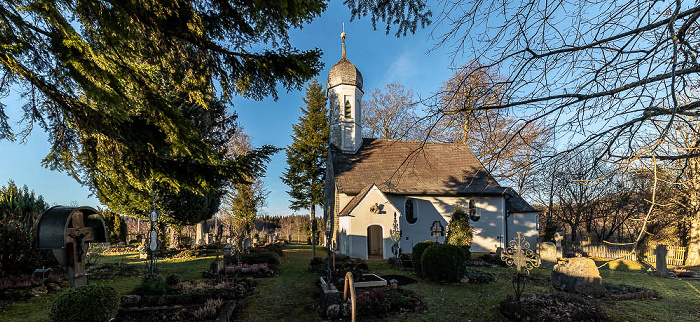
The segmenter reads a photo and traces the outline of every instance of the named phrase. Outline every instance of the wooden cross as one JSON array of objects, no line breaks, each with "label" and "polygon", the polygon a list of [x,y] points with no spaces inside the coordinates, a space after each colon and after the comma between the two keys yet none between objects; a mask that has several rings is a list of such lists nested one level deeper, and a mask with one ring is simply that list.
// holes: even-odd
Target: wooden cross
[{"label": "wooden cross", "polygon": [[85,255],[84,242],[95,240],[95,228],[91,227],[85,227],[84,222],[84,214],[77,210],[72,216],[68,227],[65,234],[66,252],[68,259],[69,276],[71,281],[71,287],[87,285],[87,277],[85,274],[85,264],[83,260]]},{"label": "wooden cross", "polygon": [[522,274],[529,275],[529,272],[532,268],[539,267],[541,262],[539,256],[530,249],[530,244],[525,239],[519,231],[513,240],[509,241],[509,247],[502,253],[501,258],[507,265],[511,267],[515,266],[518,274]]}]

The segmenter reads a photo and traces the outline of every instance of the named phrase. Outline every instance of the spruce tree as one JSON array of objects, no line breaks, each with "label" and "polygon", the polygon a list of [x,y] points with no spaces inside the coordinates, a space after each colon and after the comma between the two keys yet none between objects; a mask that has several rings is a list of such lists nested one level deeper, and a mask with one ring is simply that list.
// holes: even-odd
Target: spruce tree
[{"label": "spruce tree", "polygon": [[[299,122],[293,125],[294,134],[292,144],[286,148],[286,152],[288,167],[281,178],[290,188],[288,192],[291,198],[291,209],[295,210],[304,209],[309,209],[312,224],[315,219],[315,206],[322,203],[324,182],[326,169],[325,165],[329,134],[327,102],[323,87],[315,78],[307,87],[304,102],[307,108],[301,107],[302,114],[299,118]],[[315,258],[316,233],[312,230],[312,253]]]}]

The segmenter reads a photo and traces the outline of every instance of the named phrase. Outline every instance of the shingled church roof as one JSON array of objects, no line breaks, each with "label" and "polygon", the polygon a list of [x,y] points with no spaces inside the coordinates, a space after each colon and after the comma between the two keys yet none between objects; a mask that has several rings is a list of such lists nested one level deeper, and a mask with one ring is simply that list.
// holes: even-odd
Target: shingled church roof
[{"label": "shingled church roof", "polygon": [[465,195],[500,195],[505,191],[476,158],[467,145],[413,141],[374,139],[363,139],[362,147],[354,154],[344,154],[332,146],[330,153],[334,174],[339,191],[353,196],[374,182],[382,192],[397,194],[415,194],[452,196]]}]

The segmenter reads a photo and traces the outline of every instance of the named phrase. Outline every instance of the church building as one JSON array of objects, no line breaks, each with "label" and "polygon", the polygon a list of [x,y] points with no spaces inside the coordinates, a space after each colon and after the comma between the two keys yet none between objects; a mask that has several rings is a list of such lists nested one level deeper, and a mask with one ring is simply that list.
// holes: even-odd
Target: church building
[{"label": "church building", "polygon": [[388,258],[392,256],[392,232],[396,227],[402,234],[399,244],[403,252],[410,253],[414,244],[427,240],[444,242],[444,235],[435,237],[430,231],[446,230],[455,209],[462,209],[470,214],[470,224],[475,228],[471,252],[494,251],[521,231],[534,250],[538,233],[538,212],[511,188],[500,186],[475,156],[467,145],[460,144],[366,138],[362,138],[362,114],[363,78],[361,72],[346,58],[345,33],[342,32],[342,57],[329,71],[327,83],[330,117],[330,139],[324,195],[324,221],[333,247],[339,253],[361,258]]}]

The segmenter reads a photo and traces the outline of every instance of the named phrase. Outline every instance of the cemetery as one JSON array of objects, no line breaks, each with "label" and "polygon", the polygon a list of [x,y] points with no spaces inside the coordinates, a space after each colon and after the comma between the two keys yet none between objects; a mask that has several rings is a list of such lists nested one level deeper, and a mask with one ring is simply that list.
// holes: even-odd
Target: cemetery
[{"label": "cemetery", "polygon": [[[81,316],[90,321],[148,321],[175,320],[197,321],[300,320],[409,320],[439,319],[563,321],[593,320],[598,321],[658,319],[695,320],[697,296],[694,291],[700,281],[695,267],[682,268],[671,265],[651,265],[624,259],[613,260],[581,254],[564,254],[560,243],[541,243],[534,251],[526,240],[515,237],[507,248],[497,253],[472,253],[468,257],[462,248],[444,243],[444,239],[420,243],[400,258],[409,259],[409,267],[404,267],[398,256],[392,260],[364,260],[339,254],[327,257],[325,248],[317,247],[317,257],[310,260],[310,246],[301,244],[271,243],[239,253],[222,245],[148,253],[156,258],[140,259],[138,247],[90,243],[84,249],[88,252],[68,258],[84,263],[84,272],[70,267],[71,261],[57,262],[52,267],[40,269],[33,275],[3,277],[0,317],[4,320],[69,321]],[[88,236],[101,236],[99,218],[87,208],[73,208],[62,211],[75,221],[75,211],[83,211],[83,227],[92,227]],[[655,263],[673,262],[672,255],[665,262],[661,251]],[[69,232],[84,228],[75,227],[70,221]],[[82,276],[87,284],[70,286],[77,283]]]},{"label": "cemetery", "polygon": [[417,0],[191,1],[0,1],[0,322],[328,321],[700,321],[700,36],[700,1],[439,1]]}]

